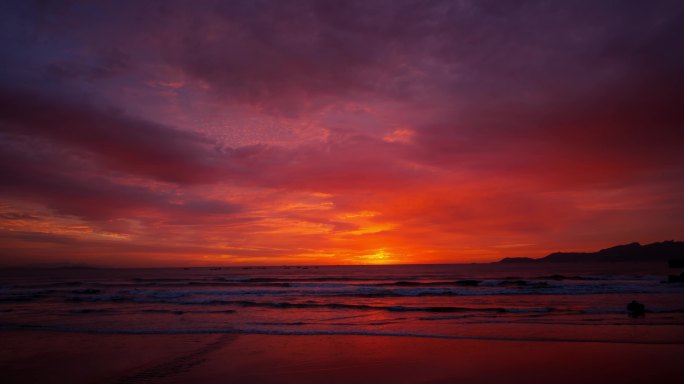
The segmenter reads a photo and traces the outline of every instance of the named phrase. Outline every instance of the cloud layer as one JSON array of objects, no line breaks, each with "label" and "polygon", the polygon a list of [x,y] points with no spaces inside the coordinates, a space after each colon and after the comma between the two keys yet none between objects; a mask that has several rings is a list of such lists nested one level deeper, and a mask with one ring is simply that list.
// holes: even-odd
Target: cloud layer
[{"label": "cloud layer", "polygon": [[684,88],[684,5],[676,1],[638,2],[595,2],[399,1],[267,1],[25,2],[1,5],[0,150],[0,263],[11,264],[66,260],[106,265],[309,264],[488,261],[504,256],[538,256],[557,249],[580,250],[633,241],[656,241],[684,236],[684,133],[680,96]]}]

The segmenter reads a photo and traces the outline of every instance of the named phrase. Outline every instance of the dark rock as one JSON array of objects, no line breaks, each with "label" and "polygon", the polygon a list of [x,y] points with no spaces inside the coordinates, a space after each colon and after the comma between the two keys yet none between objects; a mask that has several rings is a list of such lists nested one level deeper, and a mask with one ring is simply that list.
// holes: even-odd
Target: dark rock
[{"label": "dark rock", "polygon": [[628,314],[632,317],[641,317],[645,315],[645,305],[636,301],[636,300],[631,301],[627,306],[627,310]]},{"label": "dark rock", "polygon": [[679,275],[669,275],[668,277],[668,281],[666,282],[673,283],[684,283],[684,273],[683,273]]}]

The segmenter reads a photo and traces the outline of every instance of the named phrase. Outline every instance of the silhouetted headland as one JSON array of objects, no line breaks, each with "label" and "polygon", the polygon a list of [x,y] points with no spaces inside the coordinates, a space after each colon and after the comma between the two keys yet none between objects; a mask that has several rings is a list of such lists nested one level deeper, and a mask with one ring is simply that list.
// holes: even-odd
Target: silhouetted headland
[{"label": "silhouetted headland", "polygon": [[557,263],[580,262],[584,263],[591,262],[655,262],[661,261],[665,262],[670,259],[675,258],[684,257],[684,242],[676,241],[664,241],[643,245],[637,242],[608,248],[595,252],[556,252],[542,258],[514,257],[501,259],[498,263]]}]

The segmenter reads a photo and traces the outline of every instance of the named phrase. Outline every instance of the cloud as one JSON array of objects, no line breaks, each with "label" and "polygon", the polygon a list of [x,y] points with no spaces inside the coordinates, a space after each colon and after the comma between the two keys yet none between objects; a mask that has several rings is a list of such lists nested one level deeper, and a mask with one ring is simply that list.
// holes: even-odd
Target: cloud
[{"label": "cloud", "polygon": [[[0,53],[6,70],[0,76],[0,169],[4,205],[16,202],[45,209],[39,215],[25,207],[9,209],[0,218],[2,228],[21,226],[21,233],[54,234],[79,239],[63,247],[104,254],[148,255],[149,259],[200,260],[275,262],[363,262],[369,255],[386,254],[393,260],[422,261],[484,260],[505,251],[538,255],[557,244],[594,248],[624,241],[653,241],[682,236],[682,126],[684,119],[679,103],[684,62],[684,5],[676,1],[636,2],[360,1],[330,2],[304,1],[241,1],[57,2],[25,2],[3,5]],[[13,252],[29,255],[30,235],[20,239]],[[123,237],[103,240],[110,232]],[[174,239],[161,247],[158,239]]]},{"label": "cloud", "polygon": [[131,173],[154,177],[165,181],[194,183],[215,179],[216,175],[211,163],[211,141],[195,133],[183,131],[127,116],[120,111],[93,106],[84,99],[70,102],[52,97],[19,89],[10,89],[2,87],[0,91],[0,119],[3,131],[22,135],[43,137],[70,146],[77,147],[112,168]]},{"label": "cloud", "polygon": [[238,205],[227,202],[207,199],[176,191],[170,188],[165,189],[121,183],[109,178],[83,172],[88,170],[95,171],[81,162],[57,151],[43,151],[36,153],[20,143],[4,140],[0,171],[4,195],[41,202],[59,213],[72,215],[91,220],[105,220],[124,217],[145,217],[149,215],[189,215],[230,214],[239,211]]}]

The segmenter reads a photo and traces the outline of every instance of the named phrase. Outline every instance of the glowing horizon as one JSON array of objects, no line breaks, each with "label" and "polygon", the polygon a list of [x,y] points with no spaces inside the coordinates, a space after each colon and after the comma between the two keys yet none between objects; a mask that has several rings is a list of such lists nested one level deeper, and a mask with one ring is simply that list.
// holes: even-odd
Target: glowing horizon
[{"label": "glowing horizon", "polygon": [[645,4],[575,4],[451,2],[261,2],[117,2],[43,4],[28,1],[3,6],[2,54],[6,69],[0,77],[0,265],[69,262],[111,266],[298,265],[483,262],[518,256],[539,257],[555,251],[589,251],[635,241],[644,243],[684,238],[684,116],[680,104],[684,63],[684,5],[673,2],[656,7]]}]

